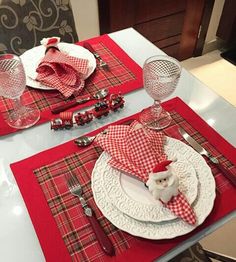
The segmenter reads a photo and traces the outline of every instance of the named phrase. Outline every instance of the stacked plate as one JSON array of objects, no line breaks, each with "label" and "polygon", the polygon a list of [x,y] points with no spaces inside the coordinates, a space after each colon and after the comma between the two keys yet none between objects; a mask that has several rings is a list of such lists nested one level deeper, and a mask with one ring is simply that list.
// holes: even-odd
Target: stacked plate
[{"label": "stacked plate", "polygon": [[[39,82],[35,80],[37,76],[37,74],[36,70],[40,62],[45,55],[45,47],[42,45],[33,48],[25,52],[21,55],[21,59],[25,70],[26,76],[26,84],[31,87],[39,89],[48,90],[53,90],[54,88],[44,85]],[[84,48],[78,45],[60,42],[58,45],[59,50],[67,55],[79,58],[88,59],[89,63],[88,64],[88,71],[86,77],[87,78],[92,74],[96,67],[96,61],[94,56],[91,52]]]},{"label": "stacked plate", "polygon": [[117,227],[133,235],[149,239],[168,239],[188,233],[201,224],[209,214],[213,208],[215,196],[215,181],[213,176],[211,170],[201,155],[200,155],[189,146],[178,140],[167,137],[167,142],[165,146],[165,151],[169,159],[177,158],[177,161],[173,163],[173,167],[178,175],[180,184],[179,188],[185,195],[195,212],[197,219],[197,223],[193,226],[188,224],[181,219],[176,217],[171,211],[163,206],[160,201],[154,199],[143,183],[139,181],[134,177],[119,171],[111,167],[108,162],[110,158],[104,151],[96,163],[92,175],[92,189],[95,201],[97,205],[107,219]]}]

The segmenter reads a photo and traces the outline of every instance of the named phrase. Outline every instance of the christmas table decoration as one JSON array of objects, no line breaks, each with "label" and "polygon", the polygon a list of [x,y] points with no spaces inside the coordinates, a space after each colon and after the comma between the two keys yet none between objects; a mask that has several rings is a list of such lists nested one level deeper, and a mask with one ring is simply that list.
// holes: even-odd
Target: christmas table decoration
[{"label": "christmas table decoration", "polygon": [[190,224],[196,224],[196,219],[195,214],[183,193],[179,191],[178,184],[178,179],[171,167],[171,163],[177,159],[168,160],[164,150],[164,145],[166,141],[166,137],[163,132],[158,132],[147,129],[137,121],[134,121],[130,126],[118,125],[109,126],[107,133],[99,136],[95,139],[95,143],[102,147],[103,150],[108,153],[111,157],[109,164],[115,168],[131,175],[144,182],[150,192],[154,198],[162,202],[164,206],[170,209],[174,214]]},{"label": "christmas table decoration", "polygon": [[105,117],[111,112],[115,112],[124,107],[124,96],[120,94],[112,94],[107,98],[109,99],[100,99],[100,101],[96,103],[95,103],[93,108],[85,111],[86,112],[79,112],[74,115],[73,116],[73,112],[60,112],[59,117],[51,119],[51,123],[50,121],[52,131],[53,130],[59,130],[70,129],[74,126],[81,126],[90,122],[95,119],[99,119],[104,116]]}]

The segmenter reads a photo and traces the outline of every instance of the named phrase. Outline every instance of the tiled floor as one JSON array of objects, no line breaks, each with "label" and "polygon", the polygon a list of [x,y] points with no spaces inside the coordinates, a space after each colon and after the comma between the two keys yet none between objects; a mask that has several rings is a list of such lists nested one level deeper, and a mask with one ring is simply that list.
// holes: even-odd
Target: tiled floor
[{"label": "tiled floor", "polygon": [[[223,97],[232,104],[236,107],[236,96],[235,92],[236,88],[236,66],[221,58],[219,50],[215,50],[202,56],[185,60],[181,62],[182,66],[192,73],[194,75],[218,94]],[[234,219],[213,233],[206,237],[201,241],[202,246],[207,249],[213,250],[220,253],[236,258],[236,219]],[[236,122],[236,119],[232,120]]]}]

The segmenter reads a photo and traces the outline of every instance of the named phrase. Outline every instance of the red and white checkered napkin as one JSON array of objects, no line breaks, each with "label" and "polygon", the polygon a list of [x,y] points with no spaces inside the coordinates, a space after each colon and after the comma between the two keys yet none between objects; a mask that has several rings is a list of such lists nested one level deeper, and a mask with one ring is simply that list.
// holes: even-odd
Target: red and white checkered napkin
[{"label": "red and white checkered napkin", "polygon": [[194,225],[196,222],[196,216],[194,211],[188,202],[186,198],[182,192],[178,192],[180,193],[176,196],[172,197],[172,198],[167,204],[163,203],[164,206],[171,210],[174,214],[182,219],[186,222],[192,225]]},{"label": "red and white checkered napkin", "polygon": [[62,93],[65,97],[69,97],[75,92],[79,92],[83,89],[84,85],[84,81],[87,73],[88,67],[88,59],[82,59],[70,56],[56,49],[52,48],[47,51],[47,52],[36,70],[38,74],[36,80],[48,86],[53,87]]},{"label": "red and white checkered napkin", "polygon": [[135,121],[129,126],[125,125],[117,125],[109,126],[108,131],[106,135],[101,135],[96,138],[96,143],[102,147],[104,151],[108,152],[111,157],[109,161],[110,165],[118,169],[126,172],[136,176],[136,177],[144,182],[146,182],[148,178],[148,174],[152,171],[154,166],[161,161],[166,159],[163,145],[165,142],[165,138],[164,134],[160,132],[156,132],[152,131],[142,128],[141,124]]},{"label": "red and white checkered napkin", "polygon": [[[166,139],[163,132],[158,132],[144,128],[139,122],[135,121],[129,126],[125,125],[113,125],[108,127],[108,133],[99,135],[95,140],[95,143],[102,147],[102,149],[110,155],[109,164],[116,169],[121,170],[136,177],[140,180],[146,183],[155,166],[159,163],[166,160],[167,157],[164,151],[164,146]],[[191,224],[195,224],[196,221],[194,212],[183,194],[180,191],[180,194],[170,200],[167,204],[162,203],[168,208],[177,216],[181,217],[185,221]]]}]

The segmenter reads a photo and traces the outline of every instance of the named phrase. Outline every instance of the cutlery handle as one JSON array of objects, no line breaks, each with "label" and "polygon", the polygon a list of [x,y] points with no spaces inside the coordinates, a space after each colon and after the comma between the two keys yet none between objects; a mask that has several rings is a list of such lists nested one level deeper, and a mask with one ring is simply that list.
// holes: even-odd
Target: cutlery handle
[{"label": "cutlery handle", "polygon": [[228,170],[219,162],[214,164],[218,167],[218,168],[231,183],[235,186],[236,186],[236,176],[235,176]]},{"label": "cutlery handle", "polygon": [[83,47],[90,51],[99,62],[100,67],[101,67],[108,70],[109,69],[107,64],[94,49],[91,45],[90,43],[86,42],[83,45]]},{"label": "cutlery handle", "polygon": [[97,239],[100,245],[104,252],[110,256],[112,256],[116,253],[115,252],[114,248],[110,240],[106,234],[105,233],[98,221],[94,214],[93,210],[92,212],[92,216],[87,216],[91,225],[93,229]]},{"label": "cutlery handle", "polygon": [[93,47],[92,47],[90,43],[86,42],[83,44],[84,48],[85,48],[90,51],[90,52],[94,54],[95,52],[96,54],[96,52]]},{"label": "cutlery handle", "polygon": [[103,61],[100,56],[94,49],[91,45],[90,43],[86,42],[83,44],[83,47],[90,51],[95,57],[96,58],[101,62]]},{"label": "cutlery handle", "polygon": [[56,107],[52,108],[51,111],[53,114],[57,114],[66,110],[75,106],[79,104],[81,104],[85,103],[91,99],[90,97],[86,97],[84,98],[83,98],[79,100],[68,102],[66,104]]}]

